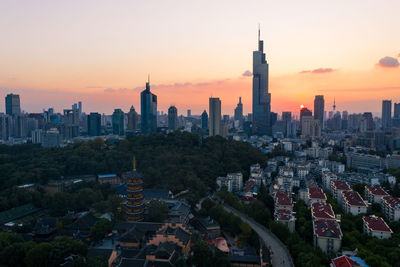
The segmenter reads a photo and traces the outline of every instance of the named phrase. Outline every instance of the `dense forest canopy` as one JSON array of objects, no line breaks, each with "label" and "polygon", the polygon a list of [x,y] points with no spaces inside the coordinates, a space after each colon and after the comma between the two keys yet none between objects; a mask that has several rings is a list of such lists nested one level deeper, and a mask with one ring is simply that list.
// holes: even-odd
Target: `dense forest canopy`
[{"label": "dense forest canopy", "polygon": [[114,144],[109,145],[100,138],[86,142],[77,142],[66,147],[47,149],[31,144],[11,146],[0,145],[0,185],[3,195],[5,190],[9,190],[17,185],[28,183],[46,184],[49,180],[58,179],[64,176],[113,173],[120,174],[132,168],[132,157],[136,157],[138,171],[144,175],[145,188],[157,188],[168,189],[175,193],[188,189],[192,192],[193,200],[205,194],[208,190],[214,190],[216,186],[215,179],[219,176],[224,176],[229,172],[242,172],[247,178],[250,165],[256,163],[264,164],[266,156],[257,149],[247,143],[228,140],[218,136],[202,139],[199,135],[178,131],[173,133],[130,137]]}]

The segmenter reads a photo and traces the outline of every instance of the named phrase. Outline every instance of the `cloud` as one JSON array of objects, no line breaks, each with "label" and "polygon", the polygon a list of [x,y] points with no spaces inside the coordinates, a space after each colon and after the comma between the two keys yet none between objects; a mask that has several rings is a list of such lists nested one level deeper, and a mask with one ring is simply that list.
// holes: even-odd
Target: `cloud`
[{"label": "cloud", "polygon": [[310,70],[304,70],[300,72],[300,74],[304,74],[308,73],[317,74],[329,73],[335,71],[334,69],[330,68],[316,68],[318,69]]},{"label": "cloud", "polygon": [[387,56],[385,57],[380,59],[378,63],[379,66],[384,67],[390,67],[390,68],[394,67],[398,67],[400,65],[398,60],[396,58]]},{"label": "cloud", "polygon": [[107,88],[103,91],[106,92],[115,92],[116,90],[112,88]]},{"label": "cloud", "polygon": [[252,72],[250,70],[246,70],[242,75],[243,76],[248,77],[252,76]]}]

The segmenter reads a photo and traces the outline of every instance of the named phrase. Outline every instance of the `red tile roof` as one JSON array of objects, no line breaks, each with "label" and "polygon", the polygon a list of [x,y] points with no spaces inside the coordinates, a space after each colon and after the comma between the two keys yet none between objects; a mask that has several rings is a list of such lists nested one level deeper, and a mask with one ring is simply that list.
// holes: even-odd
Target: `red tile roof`
[{"label": "red tile roof", "polygon": [[339,225],[336,221],[332,220],[331,220],[319,219],[321,220],[317,220],[313,221],[314,235],[315,233],[318,237],[337,238],[341,239],[342,235],[342,233]]},{"label": "red tile roof", "polygon": [[338,267],[348,267],[359,266],[359,264],[355,261],[346,256],[341,256],[332,260],[333,266]]},{"label": "red tile roof", "polygon": [[373,231],[390,232],[392,233],[392,231],[390,228],[382,218],[373,215],[371,216],[364,216],[363,219],[364,224],[368,227],[367,228]]},{"label": "red tile roof", "polygon": [[276,205],[283,205],[287,206],[292,205],[292,202],[288,195],[288,193],[283,191],[278,191],[277,193],[276,191],[275,197],[276,201]]},{"label": "red tile roof", "polygon": [[335,215],[333,210],[330,204],[317,202],[318,203],[313,203],[311,207],[311,213],[313,218],[318,219],[335,219]]},{"label": "red tile roof", "polygon": [[352,206],[360,206],[364,207],[367,206],[362,198],[358,192],[354,191],[344,191],[343,193],[342,191],[343,198],[345,202]]},{"label": "red tile roof", "polygon": [[325,200],[327,199],[325,194],[322,189],[315,187],[313,188],[308,188],[308,195],[310,199],[320,199]]},{"label": "red tile roof", "polygon": [[276,210],[274,216],[275,214],[275,218],[280,221],[289,221],[293,216],[292,217],[292,212],[288,210],[282,209],[278,209],[280,210]]},{"label": "red tile roof", "polygon": [[385,204],[391,208],[396,208],[394,207],[400,208],[400,198],[395,198],[389,195],[385,196],[383,196],[382,199],[384,201],[384,205]]},{"label": "red tile roof", "polygon": [[369,193],[373,195],[380,196],[388,195],[388,194],[382,187],[373,185],[366,185],[365,188]]},{"label": "red tile roof", "polygon": [[332,187],[336,188],[338,190],[351,190],[351,188],[349,184],[345,181],[339,180],[335,180],[331,181],[331,183]]}]

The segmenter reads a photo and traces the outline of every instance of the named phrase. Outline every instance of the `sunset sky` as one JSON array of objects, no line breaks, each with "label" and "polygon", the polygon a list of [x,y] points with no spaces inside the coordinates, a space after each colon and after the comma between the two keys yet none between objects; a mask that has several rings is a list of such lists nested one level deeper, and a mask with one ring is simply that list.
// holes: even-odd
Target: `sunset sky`
[{"label": "sunset sky", "polygon": [[43,108],[53,107],[60,112],[75,102],[82,101],[85,113],[96,111],[111,114],[114,108],[122,108],[126,113],[131,105],[140,110],[139,95],[150,73],[152,90],[158,97],[158,109],[166,111],[170,105],[176,105],[180,114],[191,108],[193,114],[200,114],[204,109],[208,110],[208,100],[210,96],[221,97],[223,114],[231,114],[241,95],[245,114],[251,112],[251,76],[243,74],[252,70],[252,51],[257,48],[257,24],[261,23],[261,33],[270,69],[270,92],[272,96],[272,110],[279,113],[286,110],[298,113],[300,103],[313,110],[314,95],[321,94],[325,95],[326,110],[331,110],[334,96],[338,109],[353,112],[371,111],[379,116],[382,99],[391,99],[395,102],[400,102],[400,0],[338,0],[334,1],[308,0],[259,1],[213,0],[194,1],[188,0],[107,1],[99,0],[70,0],[66,1],[48,0],[23,1],[17,0],[1,0],[0,8],[0,112],[4,112],[4,98],[7,93],[20,93],[22,109],[28,112],[41,112]]}]

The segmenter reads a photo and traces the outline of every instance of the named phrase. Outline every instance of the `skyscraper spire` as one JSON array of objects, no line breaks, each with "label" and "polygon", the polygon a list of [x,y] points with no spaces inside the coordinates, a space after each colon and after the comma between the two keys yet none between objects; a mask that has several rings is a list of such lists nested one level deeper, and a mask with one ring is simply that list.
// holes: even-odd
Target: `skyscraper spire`
[{"label": "skyscraper spire", "polygon": [[241,95],[239,98],[239,104],[241,104]]},{"label": "skyscraper spire", "polygon": [[335,113],[336,106],[335,101],[335,96],[334,98],[333,111]]},{"label": "skyscraper spire", "polygon": [[258,43],[260,40],[260,22],[258,25]]}]

